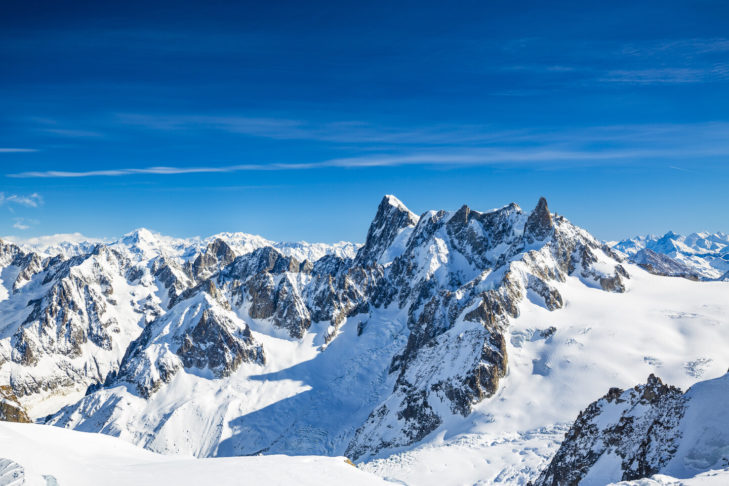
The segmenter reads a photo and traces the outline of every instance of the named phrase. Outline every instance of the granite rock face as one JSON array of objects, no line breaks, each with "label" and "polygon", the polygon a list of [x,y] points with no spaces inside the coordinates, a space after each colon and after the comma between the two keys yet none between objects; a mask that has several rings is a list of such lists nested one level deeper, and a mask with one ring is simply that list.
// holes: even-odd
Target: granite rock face
[{"label": "granite rock face", "polygon": [[0,420],[4,421],[24,423],[31,423],[31,421],[23,407],[18,401],[10,386],[4,385],[0,387]]},{"label": "granite rock face", "polygon": [[546,199],[542,196],[539,200],[537,205],[528,218],[524,230],[525,241],[530,244],[536,241],[543,240],[548,237],[554,228],[551,214],[549,211]]},{"label": "granite rock face", "polygon": [[[410,333],[404,350],[393,358],[390,369],[397,377],[393,391],[358,430],[346,451],[347,455],[354,458],[366,457],[384,449],[406,446],[422,439],[440,425],[443,416],[436,411],[446,407],[453,413],[469,415],[473,405],[493,395],[507,371],[506,335],[510,319],[519,316],[519,305],[530,291],[551,311],[563,306],[563,298],[549,281],[563,281],[570,274],[578,275],[591,285],[607,290],[621,292],[628,274],[602,245],[588,234],[561,218],[555,218],[549,213],[546,201],[541,199],[534,211],[525,214],[515,203],[484,214],[464,206],[455,213],[432,211],[421,216],[401,252],[385,270],[379,293],[383,299],[375,304],[387,306],[394,303],[407,311],[407,323]],[[597,269],[596,262],[610,263],[614,271],[608,275]]]},{"label": "granite rock face", "polygon": [[166,314],[148,325],[137,340],[131,343],[119,367],[119,371],[107,379],[106,386],[115,386],[121,383],[132,383],[140,396],[147,398],[164,384],[169,383],[181,369],[209,370],[217,378],[229,376],[243,363],[265,363],[264,349],[252,336],[248,326],[222,305],[211,290],[215,287],[207,287],[188,299],[180,302]]},{"label": "granite rock face", "polygon": [[603,397],[590,405],[580,414],[566,435],[564,441],[549,465],[535,482],[535,486],[570,486],[579,484],[602,457],[615,457],[622,472],[621,480],[630,480],[648,477],[660,471],[677,451],[681,437],[678,425],[684,414],[687,400],[680,389],[666,385],[657,377],[650,375],[646,384],[624,391],[614,387]]},{"label": "granite rock face", "polygon": [[418,219],[416,215],[410,211],[394,196],[388,195],[383,198],[378,208],[375,218],[369,228],[364,246],[359,250],[355,260],[355,265],[366,266],[376,263],[393,243],[403,230],[413,226],[417,223]]}]

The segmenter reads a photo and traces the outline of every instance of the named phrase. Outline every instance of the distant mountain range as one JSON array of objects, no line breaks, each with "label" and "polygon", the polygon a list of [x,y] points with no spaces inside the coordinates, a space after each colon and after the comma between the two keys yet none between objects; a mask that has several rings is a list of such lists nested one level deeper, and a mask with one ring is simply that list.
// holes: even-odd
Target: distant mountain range
[{"label": "distant mountain range", "polygon": [[[464,206],[456,211],[429,211],[417,216],[394,196],[383,197],[362,244],[278,243],[243,233],[221,234],[205,239],[173,239],[141,228],[114,242],[48,239],[20,244],[0,243],[0,419],[34,421],[83,431],[109,434],[157,452],[208,457],[270,454],[348,456],[373,473],[414,484],[484,482],[563,484],[547,471],[573,467],[552,459],[577,413],[610,388],[631,386],[653,373],[683,387],[726,371],[724,348],[729,345],[727,283],[719,281],[727,271],[727,234],[643,237],[608,245],[550,211],[544,198],[529,212],[514,204],[483,213]],[[434,450],[440,460],[465,465],[440,477],[432,468]],[[686,470],[698,475],[719,463],[711,464]],[[582,468],[595,470],[591,455]],[[659,466],[645,467],[645,475],[661,470]],[[431,475],[421,481],[426,464]]]},{"label": "distant mountain range", "polygon": [[719,279],[724,280],[729,279],[729,235],[722,233],[695,233],[685,236],[679,235],[669,231],[664,236],[655,236],[651,235],[627,239],[612,245],[614,249],[625,255],[632,261],[657,274],[683,277],[704,280]]}]

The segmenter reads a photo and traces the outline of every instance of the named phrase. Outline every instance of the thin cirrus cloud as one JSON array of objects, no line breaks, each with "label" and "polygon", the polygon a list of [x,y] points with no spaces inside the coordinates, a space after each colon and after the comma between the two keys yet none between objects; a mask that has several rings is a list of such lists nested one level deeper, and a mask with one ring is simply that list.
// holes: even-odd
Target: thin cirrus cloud
[{"label": "thin cirrus cloud", "polygon": [[[59,178],[112,177],[142,175],[169,175],[255,171],[286,171],[339,168],[393,167],[411,165],[450,167],[488,165],[517,165],[542,167],[572,165],[591,165],[656,160],[674,160],[678,157],[692,158],[729,156],[729,124],[721,122],[691,124],[659,124],[612,126],[599,126],[557,130],[488,132],[476,127],[453,127],[442,132],[441,144],[416,144],[406,149],[388,151],[382,150],[372,151],[356,156],[345,156],[305,163],[282,162],[184,166],[173,165],[106,169],[26,171],[6,175],[15,178]],[[405,138],[414,133],[425,133],[439,130],[434,128],[401,132]],[[391,135],[398,133],[391,128],[382,131]],[[475,141],[470,145],[462,143],[466,139]],[[165,128],[173,122],[165,121]],[[177,121],[170,126],[178,127]]]},{"label": "thin cirrus cloud", "polygon": [[34,225],[38,224],[37,220],[22,218],[15,218],[12,227],[19,230],[24,231],[30,229]]},{"label": "thin cirrus cloud", "polygon": [[103,135],[94,131],[74,129],[52,128],[47,128],[42,130],[43,132],[63,137],[74,138],[79,138],[100,137]]},{"label": "thin cirrus cloud", "polygon": [[362,121],[340,121],[319,123],[296,119],[236,116],[189,115],[118,114],[115,119],[123,125],[157,131],[213,131],[280,140],[309,140],[333,143],[387,143],[433,145],[460,143],[476,143],[511,136],[515,132],[494,132],[487,127],[474,125],[415,127],[406,131],[400,128],[378,126]]},{"label": "thin cirrus cloud", "polygon": [[27,148],[0,148],[0,153],[24,153],[37,152],[37,149]]},{"label": "thin cirrus cloud", "polygon": [[357,168],[392,167],[413,165],[451,167],[497,165],[505,164],[526,166],[533,165],[544,166],[545,163],[566,164],[598,164],[651,159],[672,158],[689,155],[705,157],[724,156],[729,155],[729,147],[723,148],[716,147],[683,152],[672,149],[631,149],[592,151],[563,150],[552,148],[529,150],[504,150],[500,149],[453,152],[424,152],[405,154],[378,154],[363,156],[338,158],[308,163],[241,164],[222,166],[123,168],[119,169],[79,171],[33,171],[11,174],[7,177],[20,178],[61,178],[112,177],[138,175],[170,175],[208,173],[225,173],[249,171],[286,171],[337,168]]},{"label": "thin cirrus cloud", "polygon": [[5,205],[10,207],[15,206],[22,206],[35,208],[43,204],[43,198],[39,194],[35,193],[28,195],[6,194],[0,191],[0,206]]}]

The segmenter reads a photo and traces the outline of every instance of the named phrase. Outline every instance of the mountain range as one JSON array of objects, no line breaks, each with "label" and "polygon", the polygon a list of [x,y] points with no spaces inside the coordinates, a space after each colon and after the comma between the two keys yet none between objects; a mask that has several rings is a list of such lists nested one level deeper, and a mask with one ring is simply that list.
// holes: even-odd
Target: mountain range
[{"label": "mountain range", "polygon": [[[651,377],[643,389],[618,393],[614,387],[631,387],[652,373],[684,388],[727,371],[723,350],[729,342],[727,284],[729,237],[721,233],[637,238],[609,245],[550,211],[544,198],[529,212],[513,203],[484,213],[467,207],[414,214],[394,196],[384,196],[362,244],[278,243],[243,233],[221,234],[205,239],[176,239],[140,229],[116,241],[0,243],[0,417],[111,435],[158,453],[203,457],[270,455],[350,457],[364,470],[411,484],[511,483],[574,484],[584,479],[632,480],[662,472],[670,461],[686,466],[665,469],[678,477],[696,476],[725,465],[675,453],[686,434],[656,439],[663,449],[659,459],[627,451],[633,445],[599,449],[596,443],[612,443],[604,424],[627,412],[624,405],[603,421],[599,417],[614,401],[634,408],[657,390],[669,397],[636,428],[638,437],[662,413],[678,423],[690,412],[683,394]],[[702,454],[713,454],[727,442],[706,445]],[[575,416],[609,388],[608,397]],[[583,476],[564,476],[578,464]],[[684,428],[698,428],[701,416]]]}]

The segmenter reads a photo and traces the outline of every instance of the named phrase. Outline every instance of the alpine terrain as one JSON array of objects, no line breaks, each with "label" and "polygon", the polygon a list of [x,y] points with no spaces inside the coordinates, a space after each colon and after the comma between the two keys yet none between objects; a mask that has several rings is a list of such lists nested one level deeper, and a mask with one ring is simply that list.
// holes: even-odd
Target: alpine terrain
[{"label": "alpine terrain", "polygon": [[[205,239],[176,239],[141,229],[116,240],[0,244],[0,419],[41,425],[1,425],[0,482],[21,470],[29,478],[53,477],[58,484],[93,484],[92,475],[75,477],[65,465],[40,466],[29,453],[39,444],[55,455],[67,440],[98,460],[113,462],[114,452],[137,465],[140,478],[177,474],[174,484],[195,484],[193,477],[222,477],[235,467],[263,475],[269,466],[307,474],[315,463],[331,482],[390,480],[413,484],[598,484],[666,475],[703,481],[729,467],[729,430],[718,405],[726,400],[726,350],[729,345],[729,238],[722,233],[638,238],[608,245],[551,211],[544,197],[528,212],[513,203],[484,213],[464,206],[455,211],[429,211],[417,216],[393,195],[382,198],[363,244],[278,243],[243,233],[224,233]],[[189,458],[255,456],[214,462]],[[361,472],[346,464],[343,455],[355,462]],[[118,438],[102,438],[82,432],[97,432]]]}]

